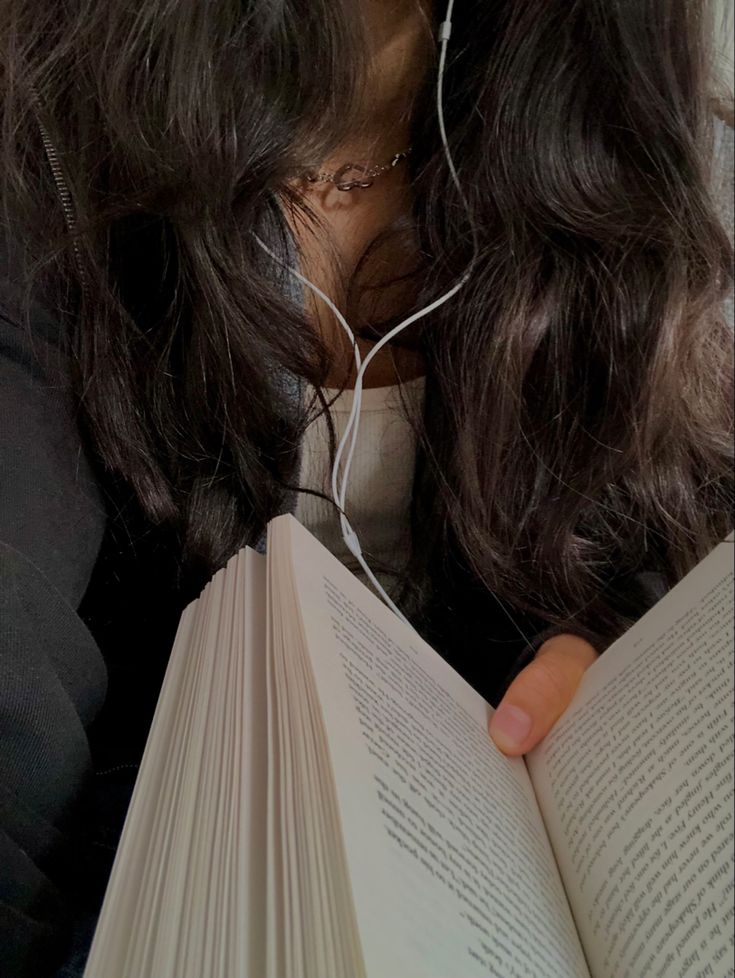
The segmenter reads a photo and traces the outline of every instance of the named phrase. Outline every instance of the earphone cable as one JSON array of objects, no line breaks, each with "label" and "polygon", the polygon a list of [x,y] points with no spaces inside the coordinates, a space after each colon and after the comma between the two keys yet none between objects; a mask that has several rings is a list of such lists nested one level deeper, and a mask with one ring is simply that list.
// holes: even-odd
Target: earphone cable
[{"label": "earphone cable", "polygon": [[[412,314],[383,336],[362,360],[353,331],[330,297],[297,270],[287,265],[289,273],[308,288],[328,306],[345,332],[352,346],[356,369],[356,373],[352,404],[345,429],[336,450],[331,476],[332,498],[338,510],[341,530],[345,544],[356,559],[377,593],[402,621],[411,627],[410,623],[386,592],[365,560],[358,537],[346,515],[346,498],[349,476],[358,437],[364,376],[368,366],[377,353],[401,332],[438,308],[455,296],[471,277],[477,255],[476,242],[472,261],[458,281],[444,294],[422,309]],[[455,0],[448,0],[445,18],[440,26],[438,36],[440,47],[436,93],[436,106],[440,136],[451,178],[468,214],[469,206],[461,187],[450,149],[445,124],[443,103],[447,48],[451,33],[451,17]],[[284,264],[258,236],[254,235],[261,248],[279,263]]]}]

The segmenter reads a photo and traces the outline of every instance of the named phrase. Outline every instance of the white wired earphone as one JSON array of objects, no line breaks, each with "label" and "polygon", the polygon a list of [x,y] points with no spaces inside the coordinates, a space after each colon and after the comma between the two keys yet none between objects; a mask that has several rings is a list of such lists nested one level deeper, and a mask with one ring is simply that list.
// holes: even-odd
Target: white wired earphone
[{"label": "white wired earphone", "polygon": [[[352,405],[344,433],[337,447],[331,479],[332,498],[339,511],[342,534],[346,545],[358,562],[378,594],[400,619],[411,625],[383,588],[366,562],[356,533],[349,522],[345,511],[348,480],[355,449],[360,420],[363,380],[367,367],[378,352],[403,330],[441,306],[455,295],[468,282],[472,265],[447,292],[421,310],[412,314],[384,335],[362,360],[353,331],[330,297],[293,267],[286,265],[288,272],[323,301],[333,313],[345,332],[352,346],[357,370]],[[446,63],[447,48],[451,33],[451,16],[455,0],[448,0],[445,18],[439,27],[438,36],[440,47],[436,92],[436,106],[440,136],[451,177],[461,199],[467,208],[466,200],[462,191],[448,143],[443,112],[443,79]],[[281,260],[258,236],[253,235],[261,248],[280,264]],[[340,479],[340,466],[345,457]]]}]

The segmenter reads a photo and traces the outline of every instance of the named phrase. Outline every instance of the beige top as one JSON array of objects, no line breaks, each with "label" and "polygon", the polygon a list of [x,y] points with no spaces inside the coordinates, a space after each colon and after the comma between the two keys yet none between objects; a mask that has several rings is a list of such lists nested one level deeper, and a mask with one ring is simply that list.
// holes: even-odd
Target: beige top
[{"label": "beige top", "polygon": [[[407,560],[410,539],[409,516],[416,452],[416,437],[410,418],[420,416],[424,393],[424,377],[400,385],[363,390],[360,426],[346,497],[346,512],[358,537],[367,563],[387,590]],[[299,486],[324,491],[329,500],[299,492],[295,515],[327,548],[352,570],[360,568],[343,541],[337,511],[331,500],[328,429],[325,415],[320,417],[308,427],[303,442]],[[345,390],[330,407],[337,443],[344,432],[353,400],[353,390]],[[329,401],[337,391],[324,390]]]}]

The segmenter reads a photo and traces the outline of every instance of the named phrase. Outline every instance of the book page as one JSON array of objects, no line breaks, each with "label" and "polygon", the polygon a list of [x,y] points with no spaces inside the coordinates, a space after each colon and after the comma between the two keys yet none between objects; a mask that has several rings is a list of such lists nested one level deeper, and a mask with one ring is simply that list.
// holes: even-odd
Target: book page
[{"label": "book page", "polygon": [[264,972],[266,799],[265,635],[264,631],[265,575],[264,557],[242,550],[220,569],[182,615],[86,968],[86,978],[261,978]]},{"label": "book page", "polygon": [[594,978],[622,975],[645,975],[654,978],[724,978],[735,973],[733,942],[733,627],[733,544],[726,541],[591,667],[571,708],[529,760],[529,767]]},{"label": "book page", "polygon": [[243,650],[242,704],[241,708],[242,774],[240,782],[239,834],[242,840],[236,851],[238,858],[235,864],[240,900],[231,900],[232,913],[238,916],[232,930],[237,936],[241,959],[237,973],[256,976],[265,974],[265,913],[267,828],[266,795],[267,778],[266,655],[265,609],[266,603],[266,576],[265,557],[248,547],[237,558],[242,566],[237,595],[244,605],[241,626],[244,633],[239,639]]},{"label": "book page", "polygon": [[361,940],[368,978],[447,978],[448,974],[470,978],[574,978],[589,975],[523,761],[505,759],[490,741],[486,727],[489,708],[479,695],[290,516],[271,522],[271,532],[290,535],[294,578],[328,740]]}]

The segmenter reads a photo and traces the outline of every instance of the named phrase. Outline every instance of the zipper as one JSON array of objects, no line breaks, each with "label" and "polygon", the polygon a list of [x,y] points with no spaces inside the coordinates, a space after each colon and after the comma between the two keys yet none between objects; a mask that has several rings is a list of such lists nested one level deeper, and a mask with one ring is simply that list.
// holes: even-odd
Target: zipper
[{"label": "zipper", "polygon": [[37,94],[33,89],[32,96],[38,110],[37,121],[46,156],[52,175],[57,194],[62,208],[67,229],[72,239],[72,243],[75,259],[83,290],[86,295],[87,285],[87,279],[77,238],[77,226],[71,194],[63,172],[57,151],[52,141],[48,130],[40,117],[40,101]]}]

